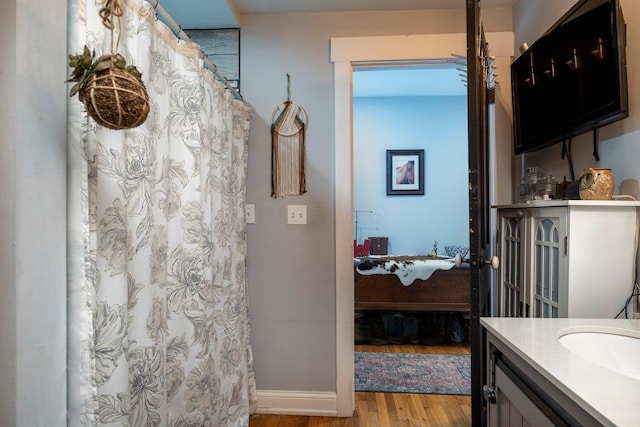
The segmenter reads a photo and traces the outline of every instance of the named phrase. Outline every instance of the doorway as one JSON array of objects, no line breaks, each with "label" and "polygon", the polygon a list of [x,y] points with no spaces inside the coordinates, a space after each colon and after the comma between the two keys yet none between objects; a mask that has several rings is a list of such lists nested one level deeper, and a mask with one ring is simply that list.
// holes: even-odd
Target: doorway
[{"label": "doorway", "polygon": [[387,36],[378,37],[331,38],[331,59],[334,65],[335,180],[336,184],[335,207],[336,233],[336,402],[338,416],[351,416],[355,408],[354,375],[353,355],[354,351],[354,320],[353,316],[354,286],[352,254],[354,229],[353,220],[353,145],[352,141],[353,125],[352,79],[354,67],[378,64],[382,62],[449,59],[454,54],[462,57],[466,56],[466,34],[449,34],[443,35]]},{"label": "doorway", "polygon": [[[331,38],[331,60],[334,66],[334,113],[335,135],[335,193],[336,249],[335,253],[336,277],[336,415],[341,416],[351,416],[355,408],[354,375],[353,355],[354,351],[354,320],[353,316],[354,286],[352,254],[354,233],[353,214],[352,168],[353,162],[352,127],[353,114],[352,105],[352,76],[354,67],[389,61],[408,61],[450,58],[452,54],[466,56],[467,34],[453,34],[439,35],[428,35],[364,37]],[[513,51],[513,33],[497,33],[491,36],[494,56],[508,64]],[[502,127],[508,129],[510,125]]]},{"label": "doorway", "polygon": [[[370,66],[356,66],[353,71],[353,177],[354,239],[357,245],[384,240],[384,251],[375,243],[371,243],[371,254],[401,256],[415,260],[434,252],[439,256],[455,256],[454,248],[468,248],[468,146],[466,62],[463,58],[452,58],[445,60],[429,60],[411,64],[392,62]],[[367,352],[401,351],[427,353],[441,349],[426,347],[441,344],[460,343],[464,342],[469,318],[461,313],[393,309],[388,307],[380,310],[361,309],[355,304],[355,344],[366,345]],[[423,176],[422,194],[388,194],[387,153],[420,151],[422,159],[417,167]],[[362,294],[363,286],[356,284],[356,300],[369,297]],[[384,282],[392,287],[397,279],[386,275]],[[425,286],[419,281],[404,285]],[[401,287],[401,291],[412,288]]]}]

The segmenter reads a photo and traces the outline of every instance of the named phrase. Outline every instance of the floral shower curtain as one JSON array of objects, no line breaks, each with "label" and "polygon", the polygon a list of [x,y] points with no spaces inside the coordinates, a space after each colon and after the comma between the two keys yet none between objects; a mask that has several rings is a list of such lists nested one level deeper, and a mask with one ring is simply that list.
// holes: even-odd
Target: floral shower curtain
[{"label": "floral shower curtain", "polygon": [[[141,0],[127,0],[122,23],[122,33],[118,51],[141,70],[150,98],[151,111],[145,124],[127,131],[115,131],[100,127],[87,117],[76,97],[69,101],[69,123],[68,258],[69,262],[68,353],[69,425],[184,426],[246,426],[256,401],[250,342],[245,265],[246,249],[244,207],[250,109],[240,101],[234,99],[202,64],[198,45],[178,40],[169,28],[156,20],[152,5]],[[69,51],[78,53],[85,43],[100,55],[109,51],[110,35],[100,22],[96,0],[69,0]]]}]

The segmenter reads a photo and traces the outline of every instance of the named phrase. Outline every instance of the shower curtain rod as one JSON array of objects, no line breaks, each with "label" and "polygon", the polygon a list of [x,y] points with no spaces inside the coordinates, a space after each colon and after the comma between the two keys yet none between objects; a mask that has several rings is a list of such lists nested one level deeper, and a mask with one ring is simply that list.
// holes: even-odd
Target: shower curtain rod
[{"label": "shower curtain rod", "polygon": [[[151,4],[153,8],[163,16],[173,29],[172,30],[177,37],[192,42],[191,38],[160,4],[158,0],[145,0]],[[200,50],[200,56],[203,60],[205,65],[224,86],[228,90],[232,93],[235,98],[239,100],[243,100],[242,96],[228,81],[222,74],[220,74],[215,64],[212,63],[205,55],[204,51]]]}]

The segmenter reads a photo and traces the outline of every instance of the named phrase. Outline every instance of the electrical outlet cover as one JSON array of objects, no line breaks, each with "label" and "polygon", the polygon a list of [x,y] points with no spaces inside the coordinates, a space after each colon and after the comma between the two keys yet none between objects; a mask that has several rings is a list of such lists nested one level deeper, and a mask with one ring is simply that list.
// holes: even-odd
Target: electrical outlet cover
[{"label": "electrical outlet cover", "polygon": [[302,225],[307,224],[307,205],[289,205],[287,211],[287,223],[295,225]]}]

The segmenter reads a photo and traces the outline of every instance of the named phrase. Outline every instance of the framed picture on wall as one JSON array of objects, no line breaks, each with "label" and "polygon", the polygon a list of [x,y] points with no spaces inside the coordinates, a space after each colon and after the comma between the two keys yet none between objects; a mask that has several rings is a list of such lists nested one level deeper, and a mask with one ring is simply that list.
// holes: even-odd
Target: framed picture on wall
[{"label": "framed picture on wall", "polygon": [[387,150],[387,195],[424,195],[424,150],[420,149],[418,150]]}]

